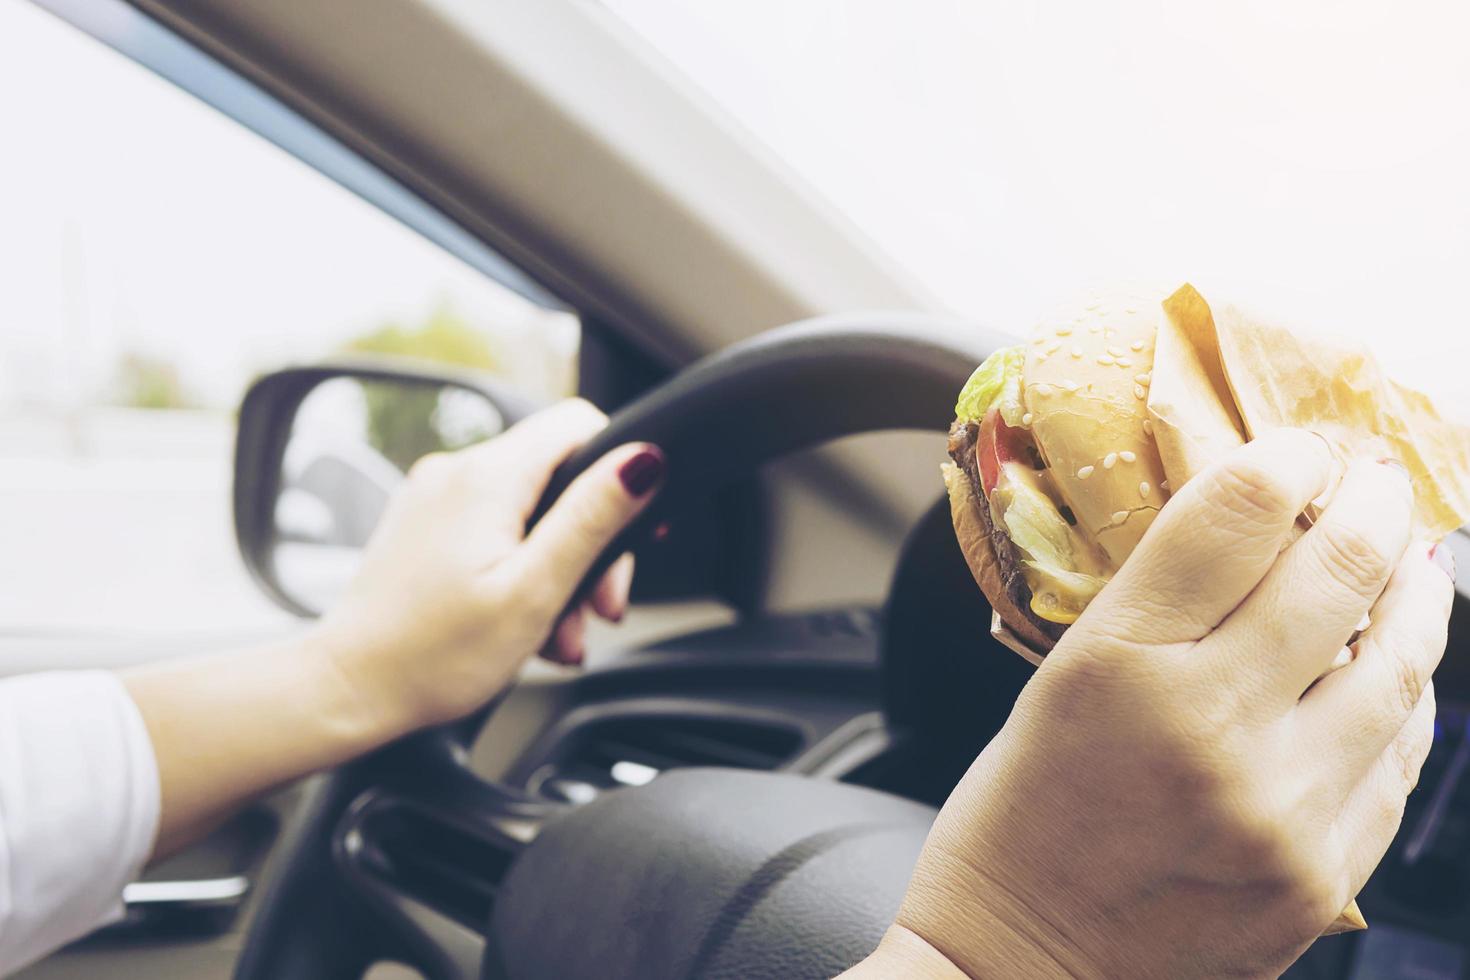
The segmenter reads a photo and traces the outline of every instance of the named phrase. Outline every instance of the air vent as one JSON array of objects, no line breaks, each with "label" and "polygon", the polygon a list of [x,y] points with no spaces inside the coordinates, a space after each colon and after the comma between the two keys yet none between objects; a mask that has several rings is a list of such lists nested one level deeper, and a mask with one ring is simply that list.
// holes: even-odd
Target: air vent
[{"label": "air vent", "polygon": [[417,807],[382,799],[365,808],[357,819],[357,828],[345,838],[348,858],[359,872],[370,877],[372,883],[388,887],[386,894],[407,897],[479,933],[485,929],[497,887],[517,850],[515,843],[499,841],[493,833],[474,834]]},{"label": "air vent", "polygon": [[596,722],[580,729],[559,746],[554,759],[536,770],[528,781],[528,790],[553,799],[577,803],[587,802],[603,791],[618,786],[642,785],[667,769],[709,766],[772,770],[794,756],[803,745],[799,731],[779,724],[741,720],[645,716]]}]

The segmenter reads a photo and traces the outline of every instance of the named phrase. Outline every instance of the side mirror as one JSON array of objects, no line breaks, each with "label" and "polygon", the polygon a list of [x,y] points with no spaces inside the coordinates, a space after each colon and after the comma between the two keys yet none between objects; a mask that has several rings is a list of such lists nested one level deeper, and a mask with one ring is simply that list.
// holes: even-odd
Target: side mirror
[{"label": "side mirror", "polygon": [[312,616],[322,613],[350,582],[365,546],[399,481],[418,458],[435,451],[458,449],[495,436],[537,407],[529,400],[476,372],[359,360],[344,360],[282,370],[258,379],[247,392],[240,408],[235,458],[233,499],[236,536],[247,570],[274,600],[296,614]]}]

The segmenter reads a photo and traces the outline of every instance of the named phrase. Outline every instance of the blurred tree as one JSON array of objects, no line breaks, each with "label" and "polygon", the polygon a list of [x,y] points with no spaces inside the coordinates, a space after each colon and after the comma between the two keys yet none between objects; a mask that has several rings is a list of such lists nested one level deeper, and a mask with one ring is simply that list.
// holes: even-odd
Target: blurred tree
[{"label": "blurred tree", "polygon": [[[501,362],[489,337],[446,304],[440,304],[420,324],[409,326],[390,322],[345,344],[349,352],[412,357],[489,371],[499,371]],[[411,386],[392,382],[363,384],[368,416],[368,439],[375,448],[404,471],[423,455],[446,447],[433,420],[441,391],[440,386]]]},{"label": "blurred tree", "polygon": [[116,403],[126,407],[150,409],[185,409],[197,407],[195,402],[187,393],[180,379],[177,367],[168,359],[133,351],[124,354],[118,362],[114,384]]}]

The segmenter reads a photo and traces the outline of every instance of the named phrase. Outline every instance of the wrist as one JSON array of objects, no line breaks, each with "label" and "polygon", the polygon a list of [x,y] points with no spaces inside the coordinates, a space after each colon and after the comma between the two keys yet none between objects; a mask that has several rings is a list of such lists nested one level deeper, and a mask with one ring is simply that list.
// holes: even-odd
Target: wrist
[{"label": "wrist", "polygon": [[371,677],[357,665],[360,643],[333,626],[329,621],[324,621],[303,635],[293,652],[302,672],[301,689],[307,692],[329,743],[341,745],[347,758],[367,752],[405,734],[414,727],[395,707],[395,702],[378,692]]},{"label": "wrist", "polygon": [[1061,937],[1051,934],[1044,924],[1046,920],[1008,902],[1006,890],[993,881],[972,883],[971,887],[955,888],[952,882],[928,880],[928,870],[922,860],[895,924],[943,955],[961,975],[981,980],[1019,976],[1042,978],[1070,978],[1093,974]]},{"label": "wrist", "polygon": [[969,976],[919,935],[900,925],[896,924],[890,927],[874,952],[843,975],[846,980],[855,980],[903,978],[917,980],[970,980]]}]

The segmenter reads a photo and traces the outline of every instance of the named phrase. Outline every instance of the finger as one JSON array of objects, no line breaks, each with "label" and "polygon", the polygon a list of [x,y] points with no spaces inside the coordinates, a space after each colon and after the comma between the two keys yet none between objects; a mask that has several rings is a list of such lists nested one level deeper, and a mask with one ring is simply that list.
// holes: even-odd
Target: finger
[{"label": "finger", "polygon": [[506,500],[521,524],[535,508],[554,470],[574,452],[606,426],[606,416],[588,401],[574,398],[565,400],[526,418],[496,438],[468,447],[454,455],[478,490]]},{"label": "finger", "polygon": [[574,666],[583,663],[585,656],[586,615],[584,605],[578,607],[564,615],[558,622],[541,653],[543,658],[559,664]]},{"label": "finger", "polygon": [[494,571],[509,576],[513,587],[519,589],[529,603],[553,613],[565,606],[595,561],[619,533],[646,506],[661,483],[665,466],[663,452],[649,443],[634,443],[615,448],[578,477],[531,530],[524,543]]},{"label": "finger", "polygon": [[1121,632],[1137,641],[1163,644],[1196,641],[1216,627],[1260,581],[1277,557],[1304,507],[1326,489],[1332,472],[1332,454],[1322,438],[1300,429],[1277,429],[1264,434],[1190,480],[1160,512],[1134,552],[1075,627],[1085,632],[1100,625],[1115,637]]},{"label": "finger", "polygon": [[[1210,653],[1225,658],[1223,670],[1243,670],[1291,704],[1327,669],[1385,587],[1410,542],[1413,499],[1412,488],[1404,472],[1396,466],[1364,461],[1350,465],[1332,500],[1317,522],[1279,558],[1261,583],[1208,641]],[[1422,549],[1414,566],[1428,565],[1427,549]],[[1444,590],[1435,587],[1429,595],[1440,596]]]},{"label": "finger", "polygon": [[1407,796],[1417,785],[1420,773],[1433,744],[1436,698],[1431,684],[1425,688],[1423,695],[1402,729],[1381,753],[1349,796],[1337,824],[1346,848],[1353,895],[1359,892],[1386,852],[1400,826]]},{"label": "finger", "polygon": [[1452,583],[1430,556],[1429,546],[1415,545],[1404,555],[1372,613],[1371,624],[1355,644],[1357,656],[1350,664],[1322,678],[1303,698],[1297,710],[1307,733],[1325,750],[1341,758],[1346,772],[1354,775],[1367,767],[1400,732],[1418,703],[1445,651],[1448,621],[1454,594]]},{"label": "finger", "polygon": [[614,622],[620,622],[626,611],[634,569],[634,559],[632,553],[626,553],[618,558],[604,574],[591,594],[590,603],[592,610],[604,619]]}]

